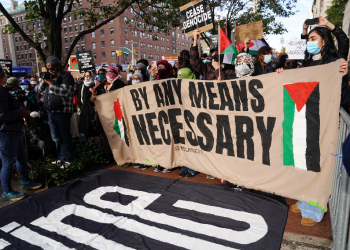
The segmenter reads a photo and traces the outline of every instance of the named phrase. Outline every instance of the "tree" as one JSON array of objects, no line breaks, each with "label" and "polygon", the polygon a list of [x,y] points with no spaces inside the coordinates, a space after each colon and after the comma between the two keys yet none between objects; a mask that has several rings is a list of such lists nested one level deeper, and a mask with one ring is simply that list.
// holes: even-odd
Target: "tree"
[{"label": "tree", "polygon": [[[79,33],[75,38],[71,44],[64,59],[64,65],[67,64],[70,55],[78,41],[85,35],[94,31],[121,15],[129,8],[133,9],[135,13],[135,23],[127,22],[131,25],[135,26],[135,30],[147,30],[159,32],[169,33],[169,27],[180,27],[180,16],[179,7],[189,2],[191,0],[113,0],[113,4],[107,5],[103,5],[101,0],[89,0],[90,8],[82,8],[72,11],[73,3],[79,4],[79,0],[28,0],[24,2],[26,13],[25,18],[30,24],[41,19],[45,25],[41,32],[36,34],[34,29],[25,32],[16,22],[6,10],[0,2],[0,10],[8,20],[10,24],[6,26],[5,32],[10,34],[17,33],[37,51],[42,61],[46,61],[46,56],[53,55],[61,59],[62,57],[62,22],[69,12],[84,17],[84,25],[87,29]],[[38,42],[44,32],[47,39],[47,43],[43,50]],[[104,22],[97,24],[102,17]]]},{"label": "tree", "polygon": [[326,19],[330,22],[340,27],[342,26],[343,17],[343,13],[345,10],[346,1],[337,0],[333,0],[332,3],[332,4],[326,11]]}]

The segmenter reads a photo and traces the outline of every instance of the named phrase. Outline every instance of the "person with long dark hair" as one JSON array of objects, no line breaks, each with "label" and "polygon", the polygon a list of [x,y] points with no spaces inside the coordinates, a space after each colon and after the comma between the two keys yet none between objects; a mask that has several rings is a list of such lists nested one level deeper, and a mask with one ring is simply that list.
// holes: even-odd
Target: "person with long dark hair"
[{"label": "person with long dark hair", "polygon": [[[307,38],[307,43],[305,55],[304,67],[314,66],[327,64],[335,61],[339,59],[339,56],[333,40],[332,38],[331,31],[325,27],[316,27],[308,33]],[[299,201],[291,206],[291,211],[295,213],[301,213],[302,217],[301,224],[305,226],[311,226],[315,225],[323,219],[324,213],[327,210],[316,203],[311,204],[303,201]],[[348,65],[346,61],[340,62],[340,67],[339,71],[343,73],[341,93],[341,106],[349,112],[350,102],[350,90],[348,80]],[[347,55],[349,48],[344,52],[342,47],[342,53]],[[304,22],[303,33],[305,29],[305,24]],[[345,45],[346,41],[342,41]],[[318,19],[322,20],[321,17]],[[349,44],[349,41],[346,43]]]}]

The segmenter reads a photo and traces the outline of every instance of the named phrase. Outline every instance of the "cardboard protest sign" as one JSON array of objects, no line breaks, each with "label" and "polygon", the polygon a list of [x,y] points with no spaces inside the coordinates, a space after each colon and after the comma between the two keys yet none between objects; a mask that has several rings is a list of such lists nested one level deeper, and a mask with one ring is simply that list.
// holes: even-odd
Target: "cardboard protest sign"
[{"label": "cardboard protest sign", "polygon": [[235,27],[235,31],[236,43],[238,43],[243,42],[245,38],[249,37],[250,40],[261,39],[263,38],[263,26],[262,21],[257,21],[259,22],[255,22],[243,25],[237,26]]},{"label": "cardboard protest sign", "polygon": [[108,138],[115,159],[118,164],[128,163],[153,164],[169,168],[184,166],[245,187],[264,191],[299,200],[316,202],[326,209],[331,189],[335,159],[329,154],[336,153],[338,130],[340,95],[342,75],[339,71],[340,60],[330,64],[286,71],[281,74],[273,73],[252,77],[223,81],[210,81],[179,79],[170,79],[147,82],[126,87],[97,97],[95,103],[105,132]]},{"label": "cardboard protest sign", "polygon": [[306,41],[305,39],[301,39],[299,40],[292,40],[287,42],[286,47],[286,52],[288,55],[288,59],[292,60],[296,60],[300,59],[303,60],[305,56],[306,46]]},{"label": "cardboard protest sign", "polygon": [[208,31],[209,30],[213,28],[212,18],[210,9],[208,3],[204,0],[203,1],[199,0],[195,0],[181,7],[180,8],[180,12],[182,17],[183,29],[186,36],[188,37],[192,35],[192,32],[198,28],[201,28],[202,32]]},{"label": "cardboard protest sign", "polygon": [[94,60],[93,56],[92,51],[84,51],[80,52],[76,52],[76,56],[77,58],[80,71],[94,70],[95,68]]},{"label": "cardboard protest sign", "polygon": [[69,71],[79,71],[79,67],[77,57],[75,56],[70,56],[69,63]]},{"label": "cardboard protest sign", "polygon": [[0,65],[6,73],[8,76],[12,76],[12,60],[0,59]]}]

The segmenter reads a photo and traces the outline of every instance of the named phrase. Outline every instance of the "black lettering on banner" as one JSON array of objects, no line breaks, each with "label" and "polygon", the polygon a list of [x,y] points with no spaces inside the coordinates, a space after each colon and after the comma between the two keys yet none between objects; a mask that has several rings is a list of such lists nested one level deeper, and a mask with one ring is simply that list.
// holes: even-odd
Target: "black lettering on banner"
[{"label": "black lettering on banner", "polygon": [[276,119],[276,117],[268,117],[267,120],[267,130],[264,123],[264,118],[262,117],[256,117],[257,127],[259,131],[261,137],[262,145],[262,161],[264,165],[270,165],[270,150],[272,139],[272,133],[275,125]]},{"label": "black lettering on banner", "polygon": [[160,89],[159,84],[154,84],[153,87],[154,92],[156,100],[158,107],[165,106],[163,93],[162,92],[161,87]]},{"label": "black lettering on banner", "polygon": [[233,111],[234,109],[233,102],[231,96],[230,96],[228,87],[226,83],[227,82],[220,82],[216,85],[218,85],[218,90],[220,95],[221,103],[220,110],[225,110],[227,106],[228,108],[229,111]]},{"label": "black lettering on banner", "polygon": [[[254,143],[252,138],[254,134],[254,131],[253,122],[251,118],[247,116],[235,116],[237,143],[236,141],[237,147],[237,157],[241,158],[245,158],[244,147],[244,141],[246,141],[247,147],[247,159],[252,160],[254,160]],[[246,127],[246,131],[245,132],[243,128],[244,126]]]},{"label": "black lettering on banner", "polygon": [[235,104],[235,110],[237,111],[241,111],[241,104],[242,102],[243,110],[244,111],[248,111],[248,101],[247,94],[246,81],[244,80],[240,80],[239,82],[240,84],[240,88],[238,85],[236,81],[231,81],[231,85],[233,89]]},{"label": "black lettering on banner", "polygon": [[[190,123],[190,122],[194,123],[194,117],[190,110],[185,110],[184,113],[184,118],[187,125],[190,129],[193,132],[186,131],[186,135],[187,139],[192,146],[198,146],[198,142],[196,136],[196,135]],[[192,135],[193,133],[193,137]]]},{"label": "black lettering on banner", "polygon": [[[258,100],[251,100],[251,106],[253,111],[257,113],[263,111],[265,106],[263,96],[259,93],[257,89],[262,88],[263,88],[263,85],[261,81],[257,79],[254,79],[249,82],[249,89],[250,93]],[[256,86],[257,88],[254,87]]]},{"label": "black lettering on banner", "polygon": [[139,94],[136,89],[132,89],[131,88],[130,93],[132,97],[132,99],[134,103],[136,111],[138,111],[142,110],[142,103],[140,99],[139,98]]},{"label": "black lettering on banner", "polygon": [[206,139],[206,144],[204,144],[204,138],[200,136],[197,136],[198,140],[198,143],[202,150],[208,151],[208,152],[212,150],[214,143],[214,139],[212,131],[207,127],[204,121],[206,121],[206,123],[212,125],[212,121],[211,116],[207,113],[201,112],[197,117],[197,124],[198,128],[202,133]]},{"label": "black lettering on banner", "polygon": [[217,125],[216,123],[217,131],[217,138],[216,153],[221,154],[223,154],[223,149],[226,148],[227,150],[227,155],[230,156],[234,156],[233,144],[229,119],[228,115],[217,115]]},{"label": "black lettering on banner", "polygon": [[214,88],[214,83],[212,82],[205,82],[207,91],[208,92],[209,102],[209,109],[215,110],[219,110],[219,104],[215,104],[214,102],[214,98],[217,98],[217,94],[212,92],[211,89],[212,88]]},{"label": "black lettering on banner", "polygon": [[156,132],[160,130],[158,128],[155,124],[154,126],[153,119],[157,118],[156,114],[153,112],[151,113],[149,113],[145,114],[145,116],[147,121],[149,132],[151,136],[153,146],[154,145],[162,145],[162,140],[160,138],[156,138],[155,133]]},{"label": "black lettering on banner", "polygon": [[150,109],[148,102],[147,94],[146,90],[146,86],[144,86],[143,89],[139,88],[138,89],[145,103],[147,109]]},{"label": "black lettering on banner", "polygon": [[181,86],[182,80],[180,79],[176,79],[178,80],[172,80],[172,84],[175,91],[178,97],[179,103],[180,104],[182,105],[181,90]]},{"label": "black lettering on banner", "polygon": [[177,144],[182,143],[180,144],[185,144],[185,138],[180,136],[180,129],[183,129],[183,124],[178,122],[176,118],[176,116],[180,116],[181,114],[181,109],[177,109],[170,109],[168,110],[168,114],[170,122],[172,134],[173,135],[174,143]]},{"label": "black lettering on banner", "polygon": [[[170,131],[168,130],[166,130],[166,136],[165,133],[164,125],[162,124],[169,124],[169,120],[167,115],[164,111],[160,111],[158,115],[158,121],[162,137],[164,142],[168,145],[172,144],[171,143]],[[164,123],[163,122],[164,120]]]},{"label": "black lettering on banner", "polygon": [[198,89],[198,96],[197,94],[197,90],[194,82],[189,82],[189,94],[191,101],[191,106],[194,107],[201,108],[201,99],[202,101],[203,108],[207,108],[207,98],[203,82],[199,82],[197,83]]},{"label": "black lettering on banner", "polygon": [[171,80],[166,81],[168,82],[162,82],[162,85],[164,89],[164,97],[166,104],[166,106],[173,105],[175,105],[175,102],[173,93],[171,85]]},{"label": "black lettering on banner", "polygon": [[[144,141],[145,139],[146,144],[150,146],[150,142],[149,137],[147,132],[147,128],[145,122],[144,117],[141,113],[139,116],[139,122],[134,114],[132,117],[132,119],[137,137],[140,145],[144,145]],[[143,139],[144,137],[144,140]]]}]

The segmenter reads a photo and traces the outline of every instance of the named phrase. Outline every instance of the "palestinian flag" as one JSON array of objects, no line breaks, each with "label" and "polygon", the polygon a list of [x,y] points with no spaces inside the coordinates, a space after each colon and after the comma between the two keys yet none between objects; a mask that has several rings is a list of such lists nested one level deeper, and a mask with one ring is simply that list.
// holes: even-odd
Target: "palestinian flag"
[{"label": "palestinian flag", "polygon": [[127,134],[127,129],[121,108],[121,107],[118,97],[116,102],[114,102],[115,121],[113,128],[118,134],[123,141],[129,146],[129,142]]},{"label": "palestinian flag", "polygon": [[317,172],[320,172],[320,147],[319,143],[320,135],[320,125],[319,104],[320,100],[319,87],[319,82],[297,82],[299,83],[288,84],[284,84],[283,89],[283,103],[284,119],[282,124],[283,130],[283,165],[288,166],[293,166],[299,169]]},{"label": "palestinian flag", "polygon": [[[239,52],[240,53],[241,53],[245,46],[244,42],[241,42],[237,44],[237,48]],[[251,41],[249,41],[249,51],[255,44]],[[257,50],[256,53],[257,55]]]},{"label": "palestinian flag", "polygon": [[255,40],[253,40],[251,41],[255,44],[252,46],[250,46],[249,50],[249,54],[252,55],[257,55],[259,49],[264,46],[268,46],[267,42],[266,44],[265,41],[266,40],[257,39]]},{"label": "palestinian flag", "polygon": [[[232,56],[231,60],[231,64],[234,64],[234,61],[237,55],[239,54],[236,48],[229,39],[221,28],[220,26],[219,29],[219,44],[220,54],[231,54]],[[225,60],[224,63],[226,63]]]}]

